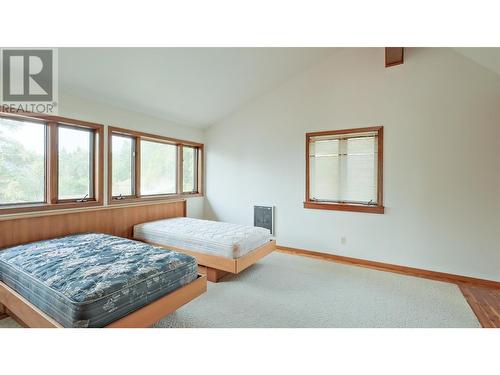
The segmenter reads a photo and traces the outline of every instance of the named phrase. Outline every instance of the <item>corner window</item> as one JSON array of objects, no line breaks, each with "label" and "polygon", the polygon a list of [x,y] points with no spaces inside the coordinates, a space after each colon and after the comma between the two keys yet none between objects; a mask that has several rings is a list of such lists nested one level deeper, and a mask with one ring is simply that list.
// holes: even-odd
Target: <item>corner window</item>
[{"label": "corner window", "polygon": [[306,177],[306,200],[304,204],[304,208],[338,210],[377,213],[384,213],[382,192],[383,154],[383,127],[365,128],[319,132],[306,134],[306,150],[307,154]]}]

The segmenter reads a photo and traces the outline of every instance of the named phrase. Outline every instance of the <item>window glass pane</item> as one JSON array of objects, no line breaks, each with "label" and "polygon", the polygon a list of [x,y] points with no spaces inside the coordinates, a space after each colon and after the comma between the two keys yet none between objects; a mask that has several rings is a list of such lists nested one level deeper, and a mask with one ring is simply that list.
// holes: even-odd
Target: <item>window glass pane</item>
[{"label": "window glass pane", "polygon": [[0,117],[0,204],[40,203],[45,201],[45,125],[40,123],[7,119]]},{"label": "window glass pane", "polygon": [[314,140],[310,143],[309,163],[310,167],[310,198],[314,200],[354,203],[377,203],[377,136],[369,137],[356,137],[344,139]]},{"label": "window glass pane", "polygon": [[311,178],[310,185],[311,198],[319,200],[329,200],[336,201],[340,200],[340,165],[339,144],[339,140],[316,141],[310,144],[310,174]]},{"label": "window glass pane", "polygon": [[364,138],[352,138],[346,140],[345,168],[343,186],[343,200],[347,201],[368,203],[366,202],[376,203],[376,193],[377,189],[376,182],[376,166],[375,137],[366,137]]},{"label": "window glass pane", "polygon": [[58,129],[58,143],[59,155],[58,164],[59,172],[58,199],[80,199],[86,196],[91,198],[93,197],[92,184],[92,155],[93,151],[92,148],[93,132],[89,130],[64,127],[60,126]]},{"label": "window glass pane", "polygon": [[134,140],[130,137],[112,135],[112,196],[118,196],[120,195],[127,196],[134,194],[133,184],[134,185],[133,179],[134,171]]},{"label": "window glass pane", "polygon": [[193,148],[194,147],[183,146],[183,192],[195,192],[197,188],[196,185],[197,163],[197,149]]},{"label": "window glass pane", "polygon": [[331,140],[326,140],[316,141],[312,144],[313,148],[310,150],[314,151],[314,155],[319,156],[338,156],[339,152],[339,140],[337,139],[333,139]]},{"label": "window glass pane", "polygon": [[176,193],[176,165],[177,147],[174,145],[156,142],[141,140],[141,195],[173,194]]}]

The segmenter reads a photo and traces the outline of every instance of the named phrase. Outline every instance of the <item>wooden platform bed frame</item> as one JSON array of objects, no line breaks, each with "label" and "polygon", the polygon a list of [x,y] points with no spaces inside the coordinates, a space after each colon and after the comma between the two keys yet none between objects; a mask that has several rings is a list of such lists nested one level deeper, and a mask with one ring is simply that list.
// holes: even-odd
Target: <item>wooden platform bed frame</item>
[{"label": "wooden platform bed frame", "polygon": [[[171,200],[160,203],[136,204],[117,207],[105,207],[94,209],[89,209],[15,216],[16,217],[0,217],[0,251],[5,248],[21,244],[73,234],[89,232],[99,232],[128,238],[132,237],[133,226],[144,222],[186,215],[186,200]],[[196,280],[121,318],[109,324],[106,328],[138,328],[149,327],[185,304],[207,291],[207,277],[199,274]],[[60,324],[35,306],[6,284],[0,282],[0,319],[11,316],[24,326],[36,328],[61,328]]]},{"label": "wooden platform bed frame", "polygon": [[154,242],[142,240],[144,242],[156,246],[190,255],[196,258],[199,265],[198,273],[206,275],[208,281],[217,282],[223,277],[229,274],[237,274],[254,264],[259,260],[272,252],[276,249],[276,241],[272,240],[241,257],[235,259],[198,252],[193,251],[183,248],[171,246],[165,246]]},{"label": "wooden platform bed frame", "polygon": [[[104,328],[145,328],[150,327],[155,323],[205,292],[207,288],[206,277],[199,274],[196,280],[127,315],[109,324]],[[35,328],[64,328],[59,323],[50,317],[4,283],[0,282],[0,303],[14,319],[26,327]]]}]

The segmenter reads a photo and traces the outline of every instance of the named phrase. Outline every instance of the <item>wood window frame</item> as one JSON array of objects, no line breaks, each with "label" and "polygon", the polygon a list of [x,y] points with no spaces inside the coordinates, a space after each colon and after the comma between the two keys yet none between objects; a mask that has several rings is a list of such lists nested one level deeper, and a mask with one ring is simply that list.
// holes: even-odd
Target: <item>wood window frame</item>
[{"label": "wood window frame", "polygon": [[[204,159],[204,145],[200,143],[172,138],[113,126],[108,126],[108,204],[111,205],[142,201],[149,201],[203,196]],[[146,195],[141,195],[141,140],[157,142],[174,145],[177,147],[176,170],[177,168],[176,181],[176,193],[172,194]],[[113,178],[112,167],[112,136],[115,135],[130,137],[134,139],[135,149],[135,167],[133,173],[133,194],[129,196],[121,196],[121,198],[113,197],[112,186]],[[183,192],[183,146],[187,146],[197,148],[197,179],[196,184],[198,188],[196,192]]]},{"label": "wood window frame", "polygon": [[[346,211],[382,214],[384,213],[383,196],[383,152],[384,130],[383,126],[372,126],[374,127],[357,128],[338,130],[314,132],[306,133],[305,139],[306,159],[306,182],[304,208],[311,209]],[[314,201],[310,199],[310,167],[309,146],[311,138],[319,136],[330,136],[347,135],[357,133],[362,133],[364,132],[376,132],[378,137],[377,144],[377,205],[369,205],[349,203],[323,202]]]},{"label": "wood window frame", "polygon": [[[186,144],[182,144],[179,148],[179,160],[180,160],[179,164],[181,168],[180,174],[179,187],[179,192],[184,196],[191,196],[199,194],[200,189],[199,189],[201,177],[201,168],[200,164],[202,151],[203,150],[198,147],[191,145]],[[196,177],[194,183],[194,191],[184,191],[184,183],[183,156],[185,147],[194,149],[194,153],[195,167],[194,174]]]},{"label": "wood window frame", "polygon": [[[131,135],[127,135],[114,132],[118,137],[127,138],[131,139],[131,147],[132,153],[130,162],[131,164],[131,182],[130,186],[131,194],[129,195],[120,195],[124,198],[121,199],[131,199],[135,197],[139,194],[140,190],[140,185],[135,182],[140,180],[140,175],[137,174],[140,163],[140,143],[136,137]],[[108,127],[108,202],[111,203],[113,199],[112,192],[112,133]],[[139,178],[136,181],[136,176]]]},{"label": "wood window frame", "polygon": [[[44,124],[46,128],[45,147],[45,201],[40,203],[21,203],[5,205],[0,205],[0,215],[42,211],[102,206],[104,195],[104,126],[100,124],[57,116],[50,115],[36,114],[19,111],[13,112],[0,110],[0,117],[3,117],[15,120],[22,120],[39,122]],[[58,170],[59,151],[58,144],[58,132],[59,126],[74,128],[82,128],[93,131],[94,137],[93,154],[92,156],[94,161],[92,170],[93,196],[83,201],[79,199],[59,199],[58,196],[59,175]]]},{"label": "wood window frame", "polygon": [[[97,176],[99,166],[97,164],[99,159],[96,150],[98,147],[99,137],[93,128],[79,126],[60,122],[55,124],[57,128],[55,131],[59,132],[59,128],[63,128],[75,130],[83,130],[87,131],[91,137],[89,141],[90,149],[89,147],[90,157],[89,162],[90,170],[89,195],[84,199],[88,202],[93,202],[97,201],[96,179],[98,179],[98,174]],[[54,194],[52,198],[54,204],[77,202],[77,203],[85,203],[83,202],[78,202],[82,198],[67,198],[63,199],[59,198],[59,184],[54,185]],[[59,137],[57,137],[57,159],[52,162],[56,165],[57,173],[57,178],[59,181],[59,173],[58,169],[59,165]]]},{"label": "wood window frame", "polygon": [[50,169],[49,160],[49,140],[50,136],[49,125],[45,122],[37,118],[25,116],[13,116],[5,112],[0,109],[0,119],[5,118],[10,120],[27,121],[38,124],[44,127],[44,183],[43,181],[44,192],[42,201],[38,201],[19,203],[10,203],[0,204],[0,215],[7,213],[12,213],[18,212],[23,212],[25,208],[42,206],[49,202],[49,191],[50,193],[49,174]]}]

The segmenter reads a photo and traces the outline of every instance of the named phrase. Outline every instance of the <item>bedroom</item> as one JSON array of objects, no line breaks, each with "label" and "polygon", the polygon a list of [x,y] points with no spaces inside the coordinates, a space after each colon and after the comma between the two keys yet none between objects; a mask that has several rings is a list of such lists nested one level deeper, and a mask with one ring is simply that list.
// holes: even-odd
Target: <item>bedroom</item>
[{"label": "bedroom", "polygon": [[[25,327],[211,328],[214,333],[221,328],[296,328],[432,328],[438,336],[441,328],[500,328],[500,201],[498,197],[500,185],[500,47],[466,47],[451,41],[432,47],[408,41],[405,48],[387,39],[388,47],[352,42],[305,46],[231,46],[183,47],[149,43],[141,47],[64,47],[60,41],[52,47],[28,47],[25,42],[1,48],[2,84],[0,133],[0,333],[12,338]],[[181,335],[188,330],[150,330]],[[210,332],[194,330],[210,341]]]}]

